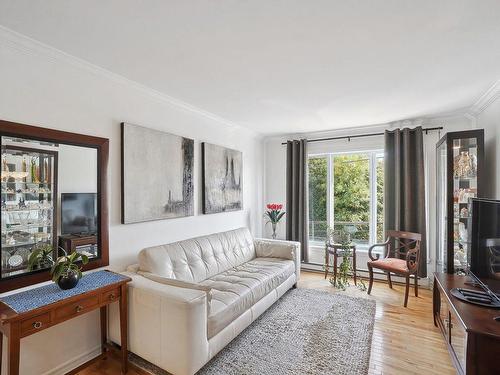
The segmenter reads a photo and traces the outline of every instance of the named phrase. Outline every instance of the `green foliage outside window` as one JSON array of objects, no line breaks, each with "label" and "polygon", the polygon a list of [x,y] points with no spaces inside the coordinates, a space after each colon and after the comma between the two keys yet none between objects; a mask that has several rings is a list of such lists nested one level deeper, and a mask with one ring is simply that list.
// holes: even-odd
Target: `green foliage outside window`
[{"label": "green foliage outside window", "polygon": [[328,225],[327,220],[327,169],[328,167],[327,158],[322,157],[320,158],[310,158],[308,167],[309,169],[309,237],[314,241],[324,241],[326,238]]},{"label": "green foliage outside window", "polygon": [[370,167],[368,154],[355,154],[353,155],[339,155],[334,157],[334,223],[335,229],[341,229],[351,234],[351,238],[356,242],[368,243],[369,239],[370,197]]},{"label": "green foliage outside window", "polygon": [[[333,156],[333,175],[334,229],[347,231],[351,236],[354,242],[368,244],[370,235],[370,154],[347,154]],[[328,221],[327,212],[328,156],[323,157],[313,157],[309,159],[309,238],[314,241],[324,241],[327,235]],[[376,160],[377,220],[377,240],[383,239],[383,158],[379,156]]]}]

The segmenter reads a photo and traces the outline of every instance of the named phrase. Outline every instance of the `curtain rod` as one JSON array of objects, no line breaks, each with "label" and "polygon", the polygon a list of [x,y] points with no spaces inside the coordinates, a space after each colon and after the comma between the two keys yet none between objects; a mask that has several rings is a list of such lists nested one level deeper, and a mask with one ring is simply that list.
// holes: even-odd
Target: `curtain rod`
[{"label": "curtain rod", "polygon": [[[351,139],[364,137],[379,136],[386,134],[382,132],[383,133],[372,133],[356,135],[348,136],[331,137],[323,138],[319,138],[307,140],[309,142],[308,143],[334,140],[347,139],[350,141]],[[430,131],[442,130],[443,128],[442,126],[440,127],[425,128],[421,129],[427,134]],[[281,145],[285,145],[288,143],[286,142],[282,142]]]}]

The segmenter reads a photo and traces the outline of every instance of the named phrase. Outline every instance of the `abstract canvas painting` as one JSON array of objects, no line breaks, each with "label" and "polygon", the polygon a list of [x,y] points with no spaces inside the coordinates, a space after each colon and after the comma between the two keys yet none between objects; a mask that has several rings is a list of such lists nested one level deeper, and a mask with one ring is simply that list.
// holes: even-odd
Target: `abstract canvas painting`
[{"label": "abstract canvas painting", "polygon": [[202,168],[203,192],[203,212],[205,214],[239,210],[242,209],[242,152],[223,147],[207,143],[202,143],[202,150],[203,164]]},{"label": "abstract canvas painting", "polygon": [[187,138],[122,122],[122,223],[126,224],[145,221],[190,216],[194,215],[194,192],[193,188],[194,152],[194,141]]}]

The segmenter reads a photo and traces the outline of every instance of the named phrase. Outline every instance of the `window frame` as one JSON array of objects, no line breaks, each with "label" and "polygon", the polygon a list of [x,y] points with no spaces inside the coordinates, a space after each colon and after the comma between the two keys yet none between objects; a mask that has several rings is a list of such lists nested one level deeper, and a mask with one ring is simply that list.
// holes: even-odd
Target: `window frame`
[{"label": "window frame", "polygon": [[[358,150],[351,150],[336,152],[330,152],[312,153],[307,155],[308,163],[310,159],[317,158],[325,158],[327,162],[327,193],[326,204],[327,222],[329,226],[333,227],[334,223],[334,198],[333,194],[335,181],[333,180],[334,172],[334,157],[340,155],[349,155],[364,154],[368,156],[369,162],[370,205],[369,224],[369,245],[363,244],[357,244],[357,250],[368,251],[370,244],[377,243],[377,225],[378,221],[377,202],[377,162],[380,157],[384,158],[384,149],[376,148],[378,149]],[[308,232],[309,245],[312,247],[319,247],[324,246],[324,242],[315,240],[310,237]],[[307,176],[309,179],[309,170],[307,170]],[[308,191],[308,204],[310,197]],[[308,218],[308,226],[309,224],[309,216]]]}]

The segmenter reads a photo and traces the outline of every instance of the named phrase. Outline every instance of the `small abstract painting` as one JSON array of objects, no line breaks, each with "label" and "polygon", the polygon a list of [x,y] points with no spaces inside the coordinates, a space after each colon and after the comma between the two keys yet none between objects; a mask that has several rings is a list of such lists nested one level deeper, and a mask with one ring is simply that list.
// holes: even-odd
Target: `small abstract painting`
[{"label": "small abstract painting", "polygon": [[193,182],[194,160],[194,141],[191,139],[122,122],[122,224],[189,216],[194,215],[194,189]]},{"label": "small abstract painting", "polygon": [[242,152],[208,143],[202,143],[202,150],[203,164],[202,168],[203,178],[203,213],[207,214],[239,210],[242,210]]}]

